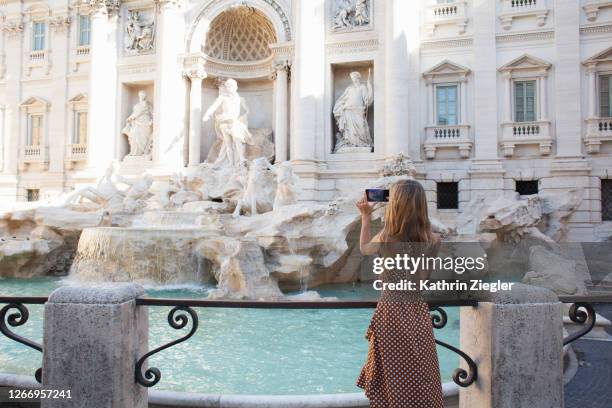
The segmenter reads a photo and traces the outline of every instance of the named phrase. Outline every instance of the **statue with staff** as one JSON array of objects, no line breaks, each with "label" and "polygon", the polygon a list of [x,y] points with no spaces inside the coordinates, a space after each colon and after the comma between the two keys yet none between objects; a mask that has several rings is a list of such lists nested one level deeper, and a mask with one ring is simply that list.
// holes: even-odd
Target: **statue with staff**
[{"label": "statue with staff", "polygon": [[370,78],[371,74],[371,70],[369,68],[367,82],[363,83],[359,72],[350,72],[351,83],[336,102],[333,109],[333,114],[336,120],[337,127],[335,152],[341,152],[347,148],[360,147],[372,148],[373,143],[367,119],[368,111],[373,102],[373,91]]}]

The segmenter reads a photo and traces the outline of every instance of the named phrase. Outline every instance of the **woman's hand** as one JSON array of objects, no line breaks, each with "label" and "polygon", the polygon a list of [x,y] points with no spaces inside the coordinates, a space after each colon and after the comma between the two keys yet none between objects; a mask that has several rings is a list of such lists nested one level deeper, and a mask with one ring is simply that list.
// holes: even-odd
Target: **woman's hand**
[{"label": "woman's hand", "polygon": [[366,194],[364,194],[362,198],[356,203],[356,205],[360,212],[362,217],[367,217],[371,216],[372,212],[373,212],[374,208],[373,206],[369,204]]}]

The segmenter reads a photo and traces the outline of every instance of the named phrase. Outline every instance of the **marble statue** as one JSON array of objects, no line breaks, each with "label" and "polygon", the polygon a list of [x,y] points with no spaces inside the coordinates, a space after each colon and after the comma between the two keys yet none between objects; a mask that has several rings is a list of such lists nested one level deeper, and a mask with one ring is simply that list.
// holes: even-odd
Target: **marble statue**
[{"label": "marble statue", "polygon": [[367,26],[370,24],[370,16],[368,0],[337,0],[333,22],[334,30],[338,31],[355,29],[355,28]]},{"label": "marble statue", "polygon": [[160,186],[158,193],[158,198],[161,208],[166,209],[182,207],[185,203],[198,201],[202,200],[203,196],[201,192],[196,190],[190,185],[188,177],[177,173],[174,173],[167,184]]},{"label": "marble statue", "polygon": [[370,21],[369,17],[369,13],[368,9],[367,0],[357,0],[355,6],[355,12],[354,19],[355,25],[360,26],[368,25]]},{"label": "marble statue", "polygon": [[239,217],[244,207],[249,211],[251,216],[272,210],[269,178],[267,174],[270,165],[266,158],[258,158],[251,162],[245,184],[243,185],[244,189],[242,194],[237,203],[233,216]]},{"label": "marble statue", "polygon": [[138,92],[139,102],[134,105],[132,113],[127,119],[122,134],[127,137],[130,149],[128,156],[148,156],[151,150],[152,140],[153,115],[152,108],[146,98],[146,92],[142,90]]},{"label": "marble statue", "polygon": [[246,146],[252,143],[252,136],[248,128],[248,115],[249,111],[245,100],[237,92],[237,82],[233,79],[229,79],[220,85],[219,90],[219,95],[217,98],[204,114],[203,121],[206,122],[214,115],[214,124],[217,137],[221,144],[218,154],[213,163],[213,167],[220,167],[225,165],[234,166],[246,160]]},{"label": "marble statue", "polygon": [[274,170],[276,175],[276,180],[277,184],[275,197],[273,205],[273,209],[276,210],[283,206],[296,204],[298,200],[298,191],[299,179],[294,172],[290,162],[286,161],[274,166]]},{"label": "marble statue", "polygon": [[117,169],[117,162],[112,162],[108,167],[104,174],[95,187],[89,186],[76,190],[72,194],[68,195],[63,205],[69,207],[80,204],[84,198],[88,200],[100,208],[119,208],[124,201],[125,195],[116,185]]},{"label": "marble statue", "polygon": [[365,84],[361,82],[361,74],[358,72],[353,72],[349,74],[352,82],[336,102],[333,109],[333,113],[335,118],[338,129],[336,136],[335,152],[351,151],[355,148],[366,148],[367,151],[371,151],[373,145],[372,138],[367,120],[368,109],[373,104],[373,92],[371,82],[369,78]]},{"label": "marble statue", "polygon": [[155,31],[154,26],[154,22],[146,23],[141,20],[141,16],[139,11],[130,11],[126,23],[126,42],[125,49],[130,53],[142,53],[152,51],[154,44],[154,35]]},{"label": "marble statue", "polygon": [[143,209],[146,205],[145,200],[150,197],[150,190],[154,180],[150,174],[146,173],[143,176],[134,180],[127,179],[118,175],[116,180],[128,186],[128,189],[124,192],[125,197],[123,201],[123,211],[130,213],[136,212]]}]

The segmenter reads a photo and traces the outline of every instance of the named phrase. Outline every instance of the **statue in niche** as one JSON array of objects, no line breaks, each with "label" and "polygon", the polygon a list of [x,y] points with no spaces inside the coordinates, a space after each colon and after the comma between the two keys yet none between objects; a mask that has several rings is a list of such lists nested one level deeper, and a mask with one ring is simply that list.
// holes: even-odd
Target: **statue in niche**
[{"label": "statue in niche", "polygon": [[368,26],[370,24],[370,20],[368,0],[337,0],[334,18],[333,22],[334,30],[338,31],[354,29],[355,28]]},{"label": "statue in niche", "polygon": [[126,23],[126,43],[125,47],[127,52],[137,54],[152,51],[154,46],[154,22],[146,23],[141,20],[141,16],[139,11],[130,11]]},{"label": "statue in niche", "polygon": [[338,131],[336,134],[336,141],[334,152],[344,152],[358,150],[364,150],[371,151],[373,145],[372,138],[367,120],[368,110],[373,102],[373,92],[370,77],[364,85],[361,79],[361,74],[358,72],[351,72],[350,75],[352,82],[336,102],[333,109],[333,114],[336,120]]},{"label": "statue in niche", "polygon": [[125,126],[121,133],[127,137],[130,149],[128,156],[148,157],[150,153],[152,145],[153,115],[152,107],[146,99],[146,92],[142,90],[138,92],[139,102],[134,105],[132,114],[127,118]]},{"label": "statue in niche", "polygon": [[272,157],[274,145],[269,141],[272,133],[270,129],[248,129],[248,118],[249,110],[245,100],[237,92],[238,88],[237,83],[234,79],[228,79],[219,85],[219,95],[213,103],[204,114],[203,121],[208,122],[214,114],[214,126],[217,139],[210,152],[207,160],[215,168],[228,166],[235,167],[243,161],[249,161],[259,157]]}]

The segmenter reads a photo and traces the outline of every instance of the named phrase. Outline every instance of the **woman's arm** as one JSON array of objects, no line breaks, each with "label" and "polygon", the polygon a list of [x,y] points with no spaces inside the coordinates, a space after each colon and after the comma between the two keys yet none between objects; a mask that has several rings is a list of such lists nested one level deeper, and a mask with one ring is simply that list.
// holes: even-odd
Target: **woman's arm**
[{"label": "woman's arm", "polygon": [[372,255],[378,252],[379,246],[379,234],[372,239],[371,232],[371,219],[373,208],[368,202],[365,194],[356,204],[361,214],[361,218],[360,245],[360,252],[364,255]]}]

